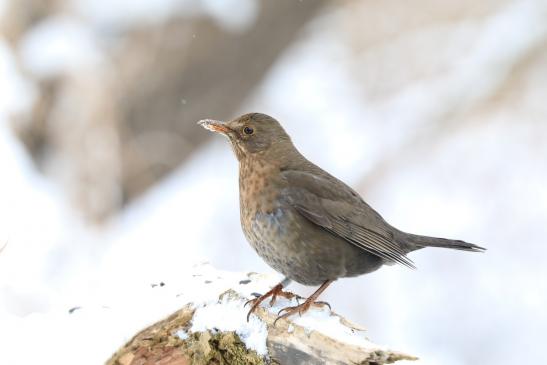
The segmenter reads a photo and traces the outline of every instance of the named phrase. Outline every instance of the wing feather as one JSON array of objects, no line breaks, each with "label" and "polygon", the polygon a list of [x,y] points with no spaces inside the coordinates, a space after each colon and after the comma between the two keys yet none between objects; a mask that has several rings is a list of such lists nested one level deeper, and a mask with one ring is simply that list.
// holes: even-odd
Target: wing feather
[{"label": "wing feather", "polygon": [[380,215],[369,206],[352,190],[343,183],[333,178],[329,179],[303,172],[290,170],[282,173],[288,181],[287,187],[282,190],[283,198],[303,216],[313,223],[367,252],[378,256],[387,261],[392,261],[411,268],[415,268],[413,262],[405,256],[404,250],[395,242],[389,225],[384,221]]}]

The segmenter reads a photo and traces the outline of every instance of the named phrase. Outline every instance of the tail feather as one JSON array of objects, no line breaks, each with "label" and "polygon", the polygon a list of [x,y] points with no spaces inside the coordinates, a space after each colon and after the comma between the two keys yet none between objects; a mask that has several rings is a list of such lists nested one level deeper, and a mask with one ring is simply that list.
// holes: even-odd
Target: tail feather
[{"label": "tail feather", "polygon": [[407,244],[415,245],[417,249],[425,247],[434,247],[447,248],[465,251],[476,252],[482,252],[486,251],[486,248],[470,243],[464,241],[447,239],[416,235],[410,234],[405,234],[405,240]]}]

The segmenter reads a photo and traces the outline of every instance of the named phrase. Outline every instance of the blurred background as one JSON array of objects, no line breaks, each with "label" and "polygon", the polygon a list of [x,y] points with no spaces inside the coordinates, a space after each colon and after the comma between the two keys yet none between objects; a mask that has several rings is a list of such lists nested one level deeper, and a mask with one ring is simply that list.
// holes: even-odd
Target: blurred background
[{"label": "blurred background", "polygon": [[[202,118],[229,119],[251,110],[270,114],[280,120],[304,155],[355,188],[392,224],[408,232],[463,239],[489,248],[485,255],[430,249],[411,254],[418,271],[391,266],[364,277],[340,280],[323,296],[337,312],[366,327],[372,340],[421,357],[419,364],[485,364],[544,363],[547,322],[547,267],[545,263],[547,228],[547,8],[546,0],[401,1],[387,0],[0,0],[0,339],[0,363],[25,363],[25,349],[47,339],[68,309],[88,302],[103,306],[133,286],[172,281],[197,262],[209,261],[217,268],[236,271],[272,272],[248,246],[239,227],[237,164],[226,141],[199,128],[195,122]],[[78,325],[70,333],[95,338],[101,335]],[[290,288],[306,296],[314,289],[294,285]],[[123,342],[110,344],[113,352]]]}]

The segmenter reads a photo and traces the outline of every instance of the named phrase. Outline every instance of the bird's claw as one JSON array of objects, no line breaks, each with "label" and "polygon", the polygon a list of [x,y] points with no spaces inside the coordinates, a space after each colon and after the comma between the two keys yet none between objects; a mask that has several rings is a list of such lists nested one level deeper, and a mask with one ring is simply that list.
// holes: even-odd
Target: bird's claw
[{"label": "bird's claw", "polygon": [[294,298],[296,298],[298,302],[298,299],[301,299],[301,297],[293,293],[281,290],[278,292],[274,292],[272,295],[272,297],[269,303],[271,308],[272,307],[273,307],[278,297],[282,297],[286,299],[291,300]]},{"label": "bird's claw", "polygon": [[251,315],[260,305],[263,301],[270,297],[271,297],[270,306],[274,305],[278,297],[281,297],[289,299],[295,298],[301,298],[293,293],[283,291],[283,284],[278,284],[273,288],[269,291],[263,295],[257,297],[248,301],[244,305],[244,309],[248,305],[252,305],[252,306],[247,315],[247,321],[249,321]]},{"label": "bird's claw", "polygon": [[332,310],[332,309],[331,305],[327,302],[322,301],[318,301],[313,303],[312,306],[319,307],[327,307],[331,312]]},{"label": "bird's claw", "polygon": [[[273,324],[274,328],[279,320],[287,318],[294,314],[298,313],[299,315],[300,316],[308,310],[309,310],[310,304],[307,302],[302,303],[304,304],[300,304],[296,306],[288,307],[282,309],[278,312],[278,316],[275,320]],[[282,313],[285,312],[287,313]]]},{"label": "bird's claw", "polygon": [[332,309],[329,303],[321,301],[317,302],[312,302],[308,300],[303,303],[296,306],[287,307],[282,309],[277,313],[278,317],[276,319],[273,324],[275,328],[278,321],[289,317],[295,314],[297,314],[300,316],[309,310],[312,306],[321,308],[327,306],[331,311]]},{"label": "bird's claw", "polygon": [[258,300],[262,295],[258,293],[252,293],[251,295],[255,297],[254,299],[251,299],[246,302],[245,301],[244,308]]},{"label": "bird's claw", "polygon": [[255,301],[256,301],[256,297],[255,299],[248,300],[248,301],[244,303],[244,308],[245,308],[249,305]]}]

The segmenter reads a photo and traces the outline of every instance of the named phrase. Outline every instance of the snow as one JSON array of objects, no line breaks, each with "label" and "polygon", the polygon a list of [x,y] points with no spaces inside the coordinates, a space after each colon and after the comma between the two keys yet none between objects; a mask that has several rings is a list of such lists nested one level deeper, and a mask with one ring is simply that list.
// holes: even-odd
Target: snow
[{"label": "snow", "polygon": [[135,24],[152,23],[158,23],[176,14],[187,18],[198,17],[209,17],[225,30],[235,32],[243,30],[252,25],[258,14],[259,6],[256,1],[250,0],[157,0],[153,2],[146,0],[121,0],[111,1],[79,0],[71,0],[73,8],[91,23],[97,29],[103,31],[130,27]]},{"label": "snow", "polygon": [[82,68],[91,67],[99,64],[103,59],[97,40],[86,24],[67,16],[53,16],[37,24],[26,34],[20,45],[20,52],[24,67],[33,74],[40,77],[54,77],[69,72],[81,71]]},{"label": "snow", "polygon": [[165,19],[169,16],[181,12],[181,8],[192,13],[195,6],[196,0],[157,0],[153,2],[146,0],[124,0],[106,1],[84,0],[71,0],[73,8],[89,20],[98,29],[106,29],[128,27],[134,24],[159,22]]},{"label": "snow", "polygon": [[188,339],[189,338],[189,334],[184,330],[180,330],[176,332],[176,336],[180,339],[184,341]]},{"label": "snow", "polygon": [[[184,303],[171,293],[167,294],[160,290],[156,290],[149,287],[144,287],[127,294],[122,298],[101,298],[104,304],[81,303],[81,307],[70,314],[68,310],[53,309],[46,313],[34,313],[26,317],[0,316],[1,323],[7,323],[9,330],[0,332],[0,340],[13,345],[8,348],[4,348],[1,355],[3,363],[18,364],[47,363],[72,363],[77,359],[80,364],[96,364],[103,363],[112,355],[113,351],[145,326],[153,323],[163,316],[180,308]],[[29,351],[27,338],[31,339],[33,351]]]},{"label": "snow", "polygon": [[246,312],[243,307],[244,302],[228,298],[224,298],[220,303],[211,303],[197,308],[195,312],[191,329],[192,332],[203,332],[208,330],[213,331],[215,330],[225,332],[234,331],[242,340],[245,344],[247,348],[255,351],[260,355],[265,357],[268,353],[266,342],[268,333],[266,325],[261,320],[253,315],[247,323],[246,316]]},{"label": "snow", "polygon": [[[357,346],[364,348],[370,348],[372,347],[380,349],[380,347],[370,342],[366,337],[364,331],[352,328],[342,322],[342,318],[334,314],[326,306],[318,307],[312,306],[310,310],[301,315],[295,315],[290,317],[290,321],[294,323],[294,325],[289,325],[288,332],[291,333],[295,331],[295,325],[301,326],[308,332],[315,331],[344,343]],[[271,313],[277,316],[280,310],[290,306],[295,306],[304,301],[301,298],[299,302],[297,299],[288,300],[280,297],[271,308],[267,300],[260,305],[265,308]]]},{"label": "snow", "polygon": [[15,66],[13,56],[9,47],[0,41],[0,116],[0,166],[2,166],[2,187],[0,191],[0,242],[4,248],[0,256],[0,288],[6,295],[2,303],[15,313],[20,314],[48,310],[48,300],[44,297],[42,288],[51,284],[50,277],[44,277],[44,272],[51,272],[56,263],[44,259],[61,247],[63,236],[63,224],[71,221],[66,214],[66,209],[60,201],[58,193],[52,185],[37,173],[33,164],[20,143],[8,127],[8,118],[23,112],[32,106],[34,99],[34,86],[23,78]]},{"label": "snow", "polygon": [[325,308],[324,310],[313,309],[298,318],[294,319],[294,323],[306,329],[319,332],[340,342],[365,348],[380,348],[380,347],[371,343],[365,336],[364,332],[357,331],[344,325],[341,321],[340,317],[332,315],[331,311]]},{"label": "snow", "polygon": [[[208,265],[199,267],[200,273],[199,280],[195,281],[196,286],[203,286],[203,283],[208,283],[201,291],[208,292],[214,299],[195,305],[196,310],[194,316],[190,332],[217,331],[235,331],[249,348],[254,350],[261,355],[267,355],[266,339],[268,334],[266,325],[255,315],[251,315],[249,323],[246,316],[250,307],[244,307],[246,300],[225,295],[219,302],[218,298],[219,294],[228,289],[233,289],[244,298],[252,298],[252,293],[258,292],[263,293],[270,289],[281,278],[255,274],[249,276],[250,281],[242,280],[242,274],[218,271]],[[355,330],[343,324],[340,317],[336,315],[326,308],[319,308],[313,307],[301,316],[293,316],[289,319],[296,325],[303,327],[307,332],[316,331],[341,342],[366,348],[381,348],[366,339],[363,332]],[[268,300],[260,305],[265,308],[271,313],[275,315],[284,307],[297,305],[296,299],[290,301],[280,297],[273,307],[269,306]],[[288,332],[294,332],[294,325],[290,325]],[[194,286],[186,282],[185,286]],[[181,339],[188,335],[183,333]],[[189,292],[197,293],[190,289]]]},{"label": "snow", "polygon": [[[238,219],[235,215],[235,226],[226,227],[225,220],[217,215],[225,207],[234,205],[238,201],[225,191],[237,192],[236,164],[234,160],[221,163],[223,154],[229,155],[230,151],[223,151],[226,146],[219,143],[216,148],[212,146],[191,158],[184,169],[176,172],[162,182],[158,186],[128,208],[125,213],[112,223],[105,238],[109,246],[100,269],[106,283],[111,278],[127,278],[143,280],[154,278],[153,280],[167,280],[172,277],[176,277],[196,263],[209,260],[215,252],[220,255],[226,248],[226,236],[231,236],[236,232],[240,234]],[[123,262],[124,272],[119,272],[119,264]],[[163,264],[150,266],[150,262]],[[192,207],[192,209],[181,209],[181,207]],[[221,185],[225,189],[217,189]],[[127,259],[129,251],[131,259]]]},{"label": "snow", "polygon": [[[276,276],[246,274],[216,270],[209,263],[193,266],[186,276],[180,276],[177,281],[168,281],[162,285],[142,285],[101,295],[89,302],[78,302],[78,306],[70,310],[67,305],[65,310],[53,309],[46,313],[34,313],[26,317],[7,316],[0,311],[0,319],[10,331],[0,331],[0,341],[14,344],[2,352],[1,359],[10,359],[10,364],[49,363],[69,363],[77,358],[80,364],[100,364],[141,329],[163,318],[188,304],[193,304],[195,311],[190,331],[179,330],[175,334],[182,339],[187,339],[190,333],[208,331],[233,331],[238,334],[248,348],[263,356],[267,355],[266,341],[268,332],[265,323],[253,315],[248,323],[246,318],[249,308],[244,306],[245,300],[228,296],[219,301],[219,296],[231,288],[244,298],[252,298],[251,292],[265,292],[280,279]],[[295,320],[295,324],[303,327],[309,331],[316,330],[326,335],[349,343],[367,347],[373,345],[358,334],[354,333],[340,322],[339,317],[331,316],[328,311],[314,309]],[[28,343],[24,340],[30,333],[33,339],[33,351],[24,351]],[[282,306],[296,303],[281,301],[269,311],[276,313]],[[53,338],[55,343],[50,343],[49,338]],[[94,351],[88,351],[91,345]]]},{"label": "snow", "polygon": [[[252,25],[258,14],[259,8],[259,3],[253,0],[203,0],[200,3],[205,13],[212,17],[222,26],[226,29],[234,31],[241,31]],[[235,12],[234,9],[238,9]]]},{"label": "snow", "polygon": [[[176,282],[166,282],[164,286],[136,285],[113,292],[95,293],[96,297],[91,300],[82,300],[71,303],[77,305],[70,314],[68,303],[58,303],[45,313],[35,312],[25,317],[12,316],[5,312],[0,312],[0,319],[4,325],[0,335],[0,342],[13,344],[3,350],[0,356],[2,363],[19,364],[42,363],[73,363],[76,358],[80,364],[92,364],[103,363],[116,349],[127,341],[137,332],[143,328],[174,312],[190,302],[202,303],[218,300],[219,290],[227,290],[237,280],[242,280],[246,275],[226,273],[227,281],[223,282],[217,279],[223,273],[214,271],[207,266],[202,269],[195,267],[194,274],[186,276],[180,276]],[[215,278],[216,285],[204,286],[204,281]],[[32,340],[33,351],[27,350],[29,335]],[[88,351],[91,345],[94,351]]]},{"label": "snow", "polygon": [[3,82],[0,82],[0,123],[7,123],[8,117],[26,110],[34,103],[35,93],[34,85],[23,77],[20,73],[16,64],[16,60],[9,45],[4,41],[0,34],[0,80]]}]

